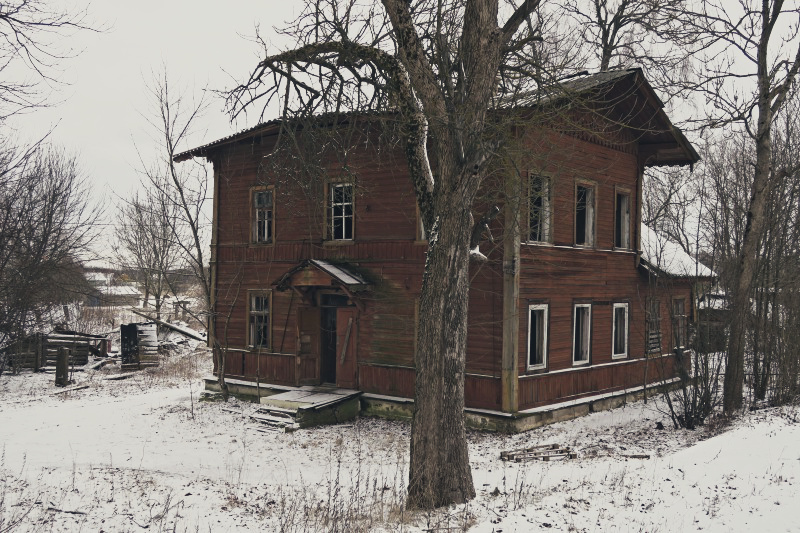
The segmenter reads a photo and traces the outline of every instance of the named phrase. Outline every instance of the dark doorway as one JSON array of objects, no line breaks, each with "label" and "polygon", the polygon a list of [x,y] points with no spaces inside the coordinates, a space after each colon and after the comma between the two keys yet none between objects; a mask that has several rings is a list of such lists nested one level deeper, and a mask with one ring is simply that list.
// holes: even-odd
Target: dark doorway
[{"label": "dark doorway", "polygon": [[[337,319],[341,309],[350,306],[348,297],[341,294],[322,293],[320,297],[321,323],[321,358],[320,381],[323,383],[338,384],[337,380],[343,376],[337,376],[337,367],[341,366],[341,361],[338,361],[342,348],[340,345],[343,341],[344,334],[341,330],[343,326],[347,326],[348,319],[341,323]],[[355,360],[352,354],[350,360]]]},{"label": "dark doorway", "polygon": [[321,382],[336,384],[336,356],[337,332],[336,323],[337,309],[334,307],[323,307],[321,310],[321,339],[322,343],[321,364]]}]

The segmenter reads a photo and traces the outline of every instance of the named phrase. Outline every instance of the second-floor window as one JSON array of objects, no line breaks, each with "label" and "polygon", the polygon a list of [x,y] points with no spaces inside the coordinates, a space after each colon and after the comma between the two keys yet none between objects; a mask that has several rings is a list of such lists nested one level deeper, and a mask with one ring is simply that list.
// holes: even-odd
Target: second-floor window
[{"label": "second-floor window", "polygon": [[272,189],[252,190],[252,242],[264,244],[272,243],[273,239],[273,222],[274,200]]},{"label": "second-floor window", "polygon": [[616,192],[615,222],[615,248],[630,249],[630,194],[626,192]]},{"label": "second-floor window", "polygon": [[576,185],[575,222],[575,244],[581,246],[593,246],[595,241],[595,190],[593,186],[581,183]]},{"label": "second-floor window", "polygon": [[550,242],[551,234],[551,182],[549,177],[538,175],[531,175],[530,179],[529,212],[529,228],[528,241],[537,242]]},{"label": "second-floor window", "polygon": [[328,214],[329,220],[329,236],[331,240],[352,240],[354,227],[353,192],[353,185],[332,183],[329,189],[329,210]]}]

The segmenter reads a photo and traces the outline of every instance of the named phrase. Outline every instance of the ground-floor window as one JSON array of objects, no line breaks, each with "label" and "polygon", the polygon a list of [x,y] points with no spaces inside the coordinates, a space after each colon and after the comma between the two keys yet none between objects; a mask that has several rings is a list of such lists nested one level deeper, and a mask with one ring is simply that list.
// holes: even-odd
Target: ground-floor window
[{"label": "ground-floor window", "polygon": [[528,321],[528,370],[541,369],[546,367],[548,324],[548,304],[534,304],[529,306]]},{"label": "ground-floor window", "polygon": [[249,346],[260,349],[269,349],[270,337],[270,292],[251,292],[249,296],[249,310],[248,308],[249,319],[248,324]]},{"label": "ground-floor window", "polygon": [[687,321],[685,299],[673,299],[673,329],[675,348],[685,348],[687,341]]},{"label": "ground-floor window", "polygon": [[574,328],[573,335],[573,364],[584,364],[589,363],[590,357],[591,323],[591,304],[574,304],[573,323]]},{"label": "ground-floor window", "polygon": [[661,353],[662,348],[660,302],[658,299],[650,298],[647,303],[646,324],[646,353],[651,354]]},{"label": "ground-floor window", "polygon": [[628,354],[628,303],[615,303],[613,306],[613,313],[612,340],[612,358],[625,358]]}]

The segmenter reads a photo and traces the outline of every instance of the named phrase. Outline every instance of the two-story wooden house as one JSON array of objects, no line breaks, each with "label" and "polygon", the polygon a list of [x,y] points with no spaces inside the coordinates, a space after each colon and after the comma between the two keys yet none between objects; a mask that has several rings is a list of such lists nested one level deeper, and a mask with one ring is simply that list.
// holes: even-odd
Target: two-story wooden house
[{"label": "two-story wooden house", "polygon": [[[654,262],[642,261],[640,216],[643,172],[650,165],[691,165],[700,159],[685,137],[669,122],[656,95],[638,69],[598,73],[572,82],[574,92],[590,95],[591,105],[573,113],[569,124],[552,118],[516,126],[519,156],[512,171],[500,168],[486,184],[487,198],[503,207],[491,230],[495,241],[480,244],[487,261],[472,263],[465,392],[467,409],[514,414],[575,400],[611,396],[674,376],[672,349],[686,344],[686,321],[691,312],[691,275],[674,274],[666,292],[652,279],[671,272]],[[309,159],[281,151],[278,140],[290,135],[280,121],[272,121],[178,155],[176,161],[202,156],[214,164],[214,208],[212,249],[215,332],[226,354],[224,375],[242,391],[257,382],[260,389],[327,383],[363,391],[368,398],[405,400],[413,397],[415,325],[427,246],[402,152],[376,124],[387,117],[350,115],[336,122],[319,121],[315,129],[327,133],[293,132]],[[520,191],[512,200],[508,190]]]}]

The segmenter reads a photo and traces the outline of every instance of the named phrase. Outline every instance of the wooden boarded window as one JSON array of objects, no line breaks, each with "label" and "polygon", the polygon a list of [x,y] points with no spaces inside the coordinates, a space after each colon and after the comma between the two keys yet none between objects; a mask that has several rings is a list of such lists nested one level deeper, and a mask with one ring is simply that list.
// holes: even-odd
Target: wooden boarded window
[{"label": "wooden boarded window", "polygon": [[329,203],[328,211],[330,238],[332,240],[352,240],[354,231],[353,188],[353,184],[335,183],[330,184],[328,199]]},{"label": "wooden boarded window", "polygon": [[646,353],[653,354],[661,353],[662,345],[660,307],[660,301],[656,299],[650,299],[647,306],[646,321]]},{"label": "wooden boarded window", "polygon": [[273,242],[274,227],[273,226],[274,204],[274,196],[273,189],[263,189],[253,190],[251,194],[252,200],[252,243],[268,244]]},{"label": "wooden boarded window", "polygon": [[615,248],[630,249],[630,193],[623,191],[617,191],[616,195],[615,218]]},{"label": "wooden boarded window", "polygon": [[581,246],[593,246],[595,241],[595,190],[593,186],[581,183],[576,186],[575,223],[575,244]]},{"label": "wooden boarded window", "polygon": [[675,348],[682,349],[686,347],[687,339],[687,321],[685,299],[673,299],[673,329]]},{"label": "wooden boarded window", "polygon": [[547,361],[548,311],[548,304],[534,304],[529,306],[528,327],[528,369],[533,370],[545,368]]},{"label": "wooden boarded window", "polygon": [[613,314],[612,318],[613,322],[612,341],[612,358],[625,358],[628,354],[628,303],[615,303],[613,306]]},{"label": "wooden boarded window", "polygon": [[551,238],[551,221],[552,217],[551,198],[551,181],[549,177],[538,175],[530,175],[529,193],[529,224],[528,241],[535,242],[550,242]]},{"label": "wooden boarded window", "polygon": [[573,316],[573,364],[588,364],[590,360],[591,322],[591,304],[575,304]]},{"label": "wooden boarded window", "polygon": [[270,294],[267,290],[263,292],[249,292],[248,327],[248,332],[249,346],[258,349],[269,350],[271,337],[270,332]]}]

